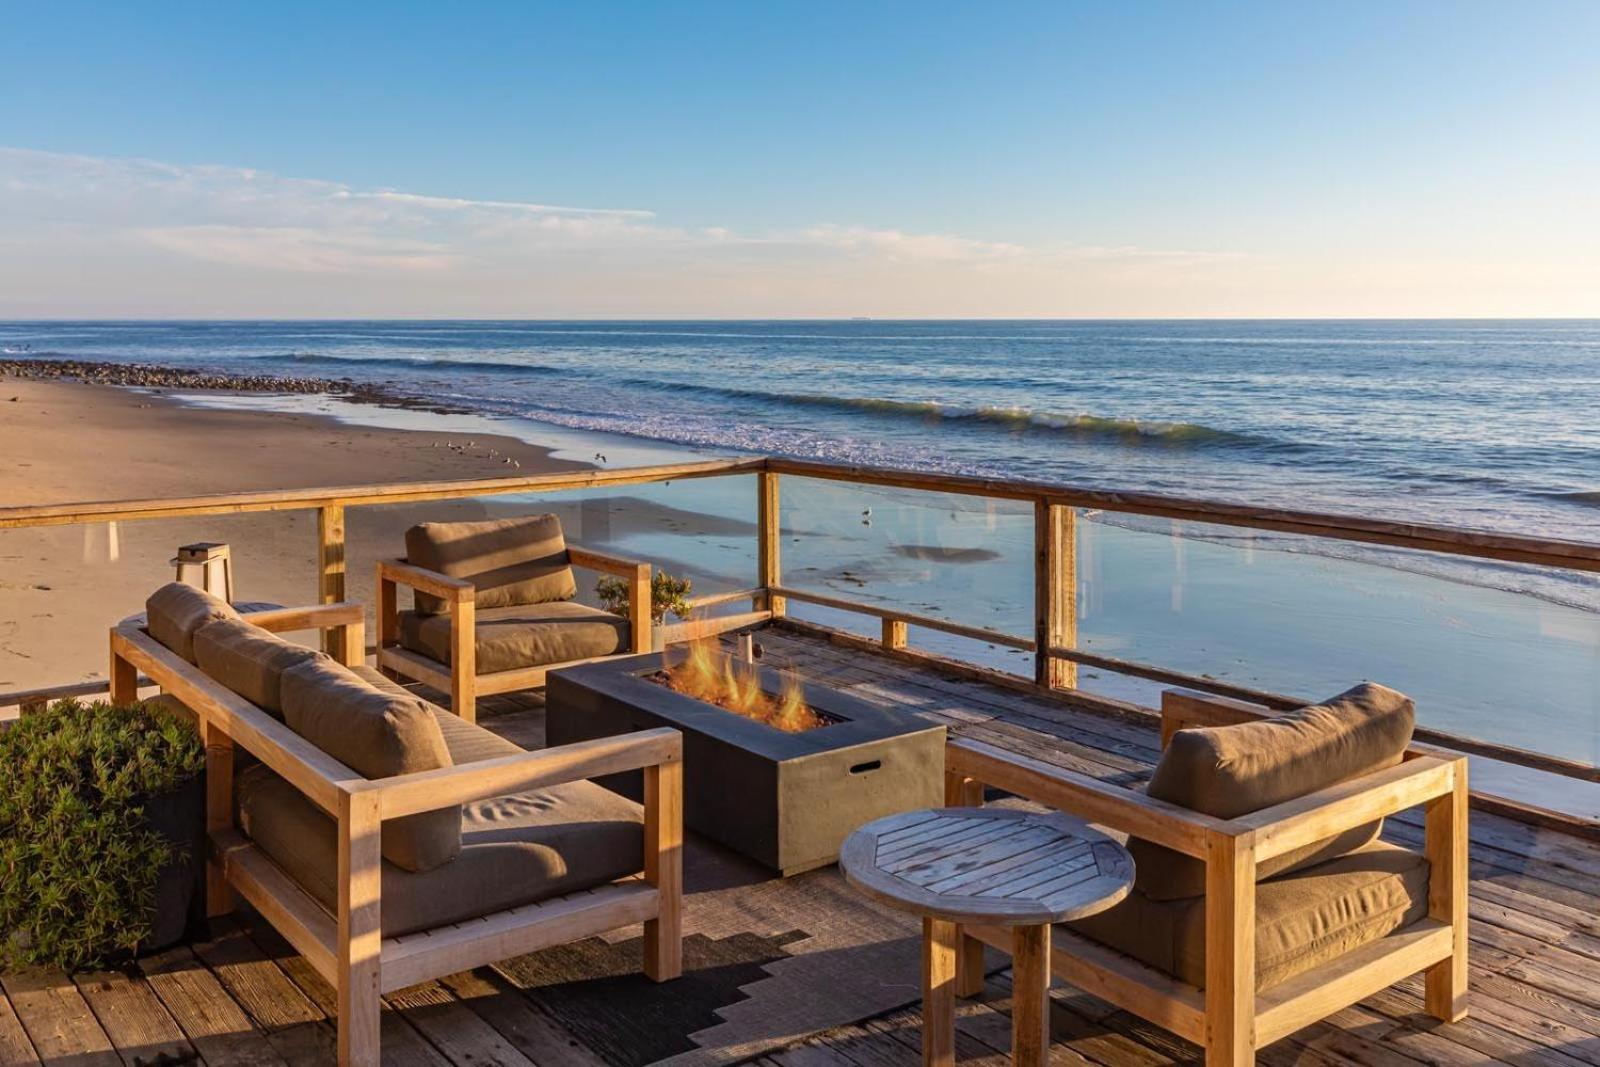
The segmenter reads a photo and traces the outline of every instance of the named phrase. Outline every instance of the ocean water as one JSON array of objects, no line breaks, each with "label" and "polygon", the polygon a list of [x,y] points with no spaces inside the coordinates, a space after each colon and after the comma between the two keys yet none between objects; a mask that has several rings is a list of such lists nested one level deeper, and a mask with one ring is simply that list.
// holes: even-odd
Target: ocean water
[{"label": "ocean water", "polygon": [[[680,452],[758,452],[1125,489],[1600,541],[1600,321],[1118,322],[412,322],[0,323],[0,348],[13,353],[349,379],[470,410],[533,440],[597,445],[622,462],[660,461]],[[1363,678],[1384,680],[1416,696],[1425,723],[1591,762],[1600,760],[1600,583],[1596,576],[1280,535],[1095,514],[1079,525],[1079,644],[1092,650],[1285,692],[1321,695]],[[785,583],[1021,634],[1031,630],[1031,513],[1025,508],[798,481],[785,489]],[[753,565],[740,538],[692,538],[681,523],[616,544],[697,579],[697,588],[741,587]],[[747,522],[749,488],[708,482],[627,490],[638,498]],[[922,646],[1026,672],[1029,665],[1005,651],[920,632]],[[336,401],[240,397],[228,406],[315,405],[346,418],[378,418]],[[1140,699],[1115,679],[1085,671],[1085,687]],[[429,415],[393,412],[382,417],[420,426]]]},{"label": "ocean water", "polygon": [[845,461],[1062,481],[1600,540],[1600,321],[803,322],[360,322],[0,323],[0,350],[34,354],[370,380],[482,411],[717,450],[749,450]]}]

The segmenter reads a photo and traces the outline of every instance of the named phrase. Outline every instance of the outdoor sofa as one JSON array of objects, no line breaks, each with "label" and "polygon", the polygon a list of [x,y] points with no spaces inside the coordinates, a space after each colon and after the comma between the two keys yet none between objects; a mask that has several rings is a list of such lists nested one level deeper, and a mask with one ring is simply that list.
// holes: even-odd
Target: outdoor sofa
[{"label": "outdoor sofa", "polygon": [[[947,749],[946,803],[980,805],[987,785],[1126,833],[1136,865],[1135,889],[1123,901],[1097,916],[1053,928],[1052,970],[1064,980],[1205,1047],[1207,1064],[1252,1065],[1258,1049],[1418,972],[1425,972],[1425,1010],[1445,1022],[1465,1017],[1467,997],[1467,765],[1465,757],[1412,745],[1412,701],[1382,686],[1362,685],[1323,704],[1283,713],[1183,690],[1163,693],[1162,758],[1144,793],[976,741],[953,739]],[[972,996],[982,989],[982,943],[1009,950],[1005,930],[968,927],[961,940],[956,991]],[[1426,812],[1423,848],[1406,848],[1379,840],[1383,817],[1417,806]]]},{"label": "outdoor sofa", "polygon": [[[567,544],[558,516],[545,514],[485,521],[419,524],[405,532],[406,558],[378,561],[379,633],[376,664],[388,675],[422,682],[450,695],[451,710],[468,722],[475,721],[477,697],[541,687],[549,671],[610,656],[651,651],[651,566]],[[578,603],[574,566],[625,578],[629,595],[627,618]],[[414,609],[401,610],[398,594],[400,584],[413,589]]]},{"label": "outdoor sofa", "polygon": [[[233,891],[247,899],[337,990],[339,1062],[378,1064],[380,995],[392,990],[540,948],[643,922],[643,969],[655,981],[680,974],[682,795],[681,735],[667,728],[529,752],[408,692],[363,663],[362,608],[343,603],[240,614],[224,601],[176,582],[152,594],[145,613],[111,630],[111,697],[131,703],[142,671],[163,690],[163,699],[195,716],[207,751],[208,913],[228,912]],[[596,776],[642,768],[647,786],[642,807],[586,780]],[[337,658],[283,640],[277,631],[330,630]]]}]

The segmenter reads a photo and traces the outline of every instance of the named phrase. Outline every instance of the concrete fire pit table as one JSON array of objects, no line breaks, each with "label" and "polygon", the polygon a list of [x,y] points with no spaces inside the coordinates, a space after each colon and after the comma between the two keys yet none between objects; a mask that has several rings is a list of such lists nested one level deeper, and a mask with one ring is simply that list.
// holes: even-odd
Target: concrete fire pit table
[{"label": "concrete fire pit table", "polygon": [[1111,907],[1125,897],[1133,884],[1134,862],[1125,848],[1107,836],[1068,816],[1002,809],[950,808],[910,812],[877,820],[855,831],[844,843],[839,862],[846,879],[862,893],[889,905],[923,915],[924,1064],[953,1065],[957,957],[966,926],[1010,927],[1013,962],[1013,1062],[1034,1067],[1048,1060],[1049,1037],[1050,933],[1052,923],[1083,918]]}]

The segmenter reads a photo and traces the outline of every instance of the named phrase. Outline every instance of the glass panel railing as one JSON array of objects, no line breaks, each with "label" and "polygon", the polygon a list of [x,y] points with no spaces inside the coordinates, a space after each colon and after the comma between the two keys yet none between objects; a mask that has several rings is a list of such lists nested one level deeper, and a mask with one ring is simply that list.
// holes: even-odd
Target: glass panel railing
[{"label": "glass panel railing", "polygon": [[[1319,699],[1368,678],[1402,690],[1416,699],[1419,723],[1442,731],[1593,764],[1600,754],[1600,585],[1588,574],[1303,536],[1091,512],[1078,526],[1079,647],[1087,650],[1278,693]],[[1116,690],[1115,680],[1084,677],[1083,687]]]},{"label": "glass panel railing", "polygon": [[[346,516],[351,571],[350,596],[370,606],[375,602],[373,588],[376,559],[404,555],[404,530],[417,523],[471,521],[548,513],[559,515],[565,535],[572,544],[650,563],[657,570],[692,580],[692,596],[749,588],[755,584],[756,485],[753,474],[607,488],[493,496],[350,508]],[[578,574],[580,600],[594,605],[597,576],[586,572]]]},{"label": "glass panel railing", "polygon": [[[1028,503],[783,476],[781,493],[783,586],[829,598],[853,601],[1031,640],[1033,628],[1033,506]],[[1031,655],[1003,646],[913,625],[908,636],[916,647],[1024,675],[1032,672]],[[867,636],[880,636],[879,624],[870,617],[796,599],[788,606],[791,615]]]},{"label": "glass panel railing", "polygon": [[173,558],[178,546],[200,542],[226,542],[231,552],[235,601],[299,604],[315,602],[317,525],[315,511],[216,515],[0,530],[0,693],[104,678],[107,670],[109,628],[125,617],[142,612],[147,595],[174,577]]}]

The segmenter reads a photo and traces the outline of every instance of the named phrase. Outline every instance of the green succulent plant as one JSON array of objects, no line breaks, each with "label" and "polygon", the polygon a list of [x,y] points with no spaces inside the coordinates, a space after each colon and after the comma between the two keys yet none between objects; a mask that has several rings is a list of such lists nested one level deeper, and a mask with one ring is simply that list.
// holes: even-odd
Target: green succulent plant
[{"label": "green succulent plant", "polygon": [[[692,611],[687,598],[692,588],[691,579],[674,577],[660,570],[653,572],[651,589],[652,601],[651,615],[653,623],[661,623],[668,612],[686,619]],[[621,578],[606,576],[597,581],[595,591],[606,610],[626,617],[630,616],[629,584]]]},{"label": "green succulent plant", "polygon": [[143,806],[147,799],[175,790],[202,772],[205,752],[194,727],[160,707],[140,703],[120,708],[104,702],[61,701],[0,733],[0,966],[46,964],[73,970],[135,952],[149,934],[158,874],[182,852],[148,825]]}]

